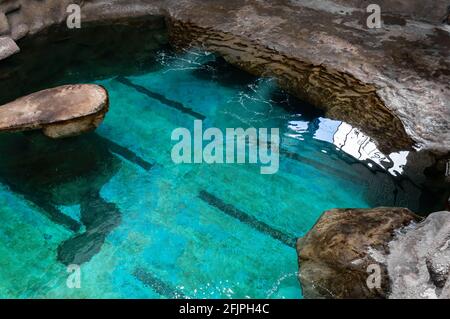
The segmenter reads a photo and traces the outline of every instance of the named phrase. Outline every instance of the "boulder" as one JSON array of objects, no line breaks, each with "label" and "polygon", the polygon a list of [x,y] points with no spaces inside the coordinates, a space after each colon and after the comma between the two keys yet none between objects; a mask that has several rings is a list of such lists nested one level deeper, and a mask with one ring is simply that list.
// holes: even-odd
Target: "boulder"
[{"label": "boulder", "polygon": [[0,61],[9,57],[14,54],[19,52],[20,50],[16,43],[9,37],[0,37]]},{"label": "boulder", "polygon": [[369,29],[367,25],[367,0],[290,1],[278,0],[267,1],[247,0],[238,1],[168,0],[139,0],[131,4],[124,0],[94,1],[54,0],[38,1],[18,0],[0,1],[0,11],[16,10],[10,26],[14,38],[35,34],[52,25],[61,24],[67,16],[66,8],[69,3],[78,3],[82,5],[83,22],[103,22],[142,17],[165,16],[173,45],[180,48],[192,45],[220,54],[229,62],[253,74],[276,78],[282,88],[324,110],[328,117],[347,122],[375,139],[381,151],[387,153],[418,148],[438,154],[446,154],[450,149],[450,92],[449,53],[450,31],[442,22],[448,14],[446,0],[436,0],[431,3],[421,0],[374,0],[382,9],[382,29]]},{"label": "boulder", "polygon": [[[419,219],[420,218],[406,208],[375,208],[373,209],[334,209],[325,212],[313,228],[304,237],[299,239],[297,243],[297,248],[299,264],[299,278],[305,298],[386,298],[390,290],[390,283],[385,263],[385,257],[388,252],[388,244],[393,238],[396,231]],[[376,272],[379,276],[379,284],[369,285],[370,275]]]},{"label": "boulder", "polygon": [[42,130],[45,135],[51,138],[63,138],[77,135],[96,129],[103,119],[109,107],[108,92],[102,87],[97,85],[85,84],[79,84],[77,85],[67,85],[41,91],[29,95],[16,100],[0,107],[0,132],[26,131],[29,130]]}]

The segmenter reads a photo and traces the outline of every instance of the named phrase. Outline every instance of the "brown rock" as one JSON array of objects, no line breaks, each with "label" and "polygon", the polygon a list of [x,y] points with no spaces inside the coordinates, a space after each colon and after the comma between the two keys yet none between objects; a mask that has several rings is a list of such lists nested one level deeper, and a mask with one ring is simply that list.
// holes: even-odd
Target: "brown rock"
[{"label": "brown rock", "polygon": [[42,129],[44,134],[51,138],[63,138],[78,135],[92,130],[98,127],[108,110],[109,104],[107,91],[102,87],[97,85],[83,84],[78,85],[66,85],[34,93],[16,100],[0,107],[0,131],[16,131],[37,130]]},{"label": "brown rock", "polygon": [[[385,298],[390,288],[389,278],[383,258],[388,251],[388,243],[393,239],[394,231],[405,226],[419,218],[406,208],[377,208],[373,209],[336,209],[325,212],[313,228],[305,236],[297,241],[297,250],[299,258],[299,277],[305,298]],[[371,273],[368,271],[370,264],[379,267],[381,278],[380,287],[370,289],[366,283]]]},{"label": "brown rock", "polygon": [[400,234],[392,241],[388,244],[390,253],[386,261],[391,284],[391,293],[389,297],[393,299],[407,299],[440,298],[448,299],[450,292],[450,281],[448,280],[450,273],[450,213],[446,211],[432,213],[422,222],[411,227],[407,231]]}]

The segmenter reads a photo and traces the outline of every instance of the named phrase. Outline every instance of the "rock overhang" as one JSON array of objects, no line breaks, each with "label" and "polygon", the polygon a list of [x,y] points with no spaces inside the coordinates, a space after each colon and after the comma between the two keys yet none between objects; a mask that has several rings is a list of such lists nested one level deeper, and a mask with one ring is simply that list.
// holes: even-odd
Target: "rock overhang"
[{"label": "rock overhang", "polygon": [[[173,1],[125,1],[121,0],[105,1],[82,1],[83,22],[108,21],[133,17],[165,16],[173,44],[181,46],[198,45],[222,55],[231,63],[259,76],[275,76],[283,88],[325,110],[329,117],[345,121],[361,129],[376,140],[381,150],[388,152],[418,148],[441,154],[450,151],[450,66],[448,44],[450,40],[450,27],[431,22],[436,16],[436,12],[420,15],[419,4],[414,3],[409,14],[399,14],[402,5],[396,7],[381,1],[381,7],[385,6],[392,11],[385,14],[385,24],[381,30],[368,30],[364,25],[366,14],[363,6],[357,1],[338,0],[332,1],[218,1],[210,2],[195,0]],[[50,25],[63,22],[66,15],[63,9],[67,1],[47,1],[40,5],[33,1],[33,15],[22,3],[23,19],[15,18],[12,28],[28,21],[30,33],[35,33]],[[52,16],[43,18],[42,11],[45,6],[54,8]]]}]

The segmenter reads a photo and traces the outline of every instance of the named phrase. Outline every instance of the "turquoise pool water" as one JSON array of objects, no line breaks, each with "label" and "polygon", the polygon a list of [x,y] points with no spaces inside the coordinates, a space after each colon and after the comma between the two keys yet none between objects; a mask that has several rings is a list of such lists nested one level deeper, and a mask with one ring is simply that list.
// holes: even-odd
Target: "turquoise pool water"
[{"label": "turquoise pool water", "polygon": [[[138,72],[118,72],[102,76],[92,75],[92,63],[73,65],[42,85],[51,86],[65,83],[92,82],[103,85],[110,93],[110,110],[104,122],[95,133],[67,140],[51,141],[36,133],[0,135],[0,241],[0,298],[15,298],[302,298],[297,276],[297,255],[294,247],[296,238],[303,236],[313,225],[324,210],[339,207],[366,207],[404,203],[414,206],[408,199],[418,194],[398,185],[392,176],[400,173],[382,168],[373,157],[360,161],[343,150],[339,136],[343,131],[350,141],[355,133],[344,123],[330,120],[310,106],[295,99],[278,89],[272,80],[251,77],[231,67],[214,55],[195,51],[176,55],[162,49],[151,62],[142,64]],[[261,175],[258,164],[174,164],[171,158],[171,131],[179,127],[192,128],[197,115],[202,115],[205,127],[279,128],[282,139],[279,172],[272,175]],[[67,285],[67,264],[81,264],[81,289],[70,289]]]}]

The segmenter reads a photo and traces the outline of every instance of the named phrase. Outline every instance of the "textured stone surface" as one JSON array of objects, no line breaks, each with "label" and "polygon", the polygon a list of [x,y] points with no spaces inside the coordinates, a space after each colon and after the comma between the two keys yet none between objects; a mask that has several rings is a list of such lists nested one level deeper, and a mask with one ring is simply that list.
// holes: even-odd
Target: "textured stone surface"
[{"label": "textured stone surface", "polygon": [[190,0],[137,0],[132,2],[124,0],[93,0],[89,1],[61,0],[15,0],[10,2],[22,7],[10,17],[10,22],[13,34],[19,26],[27,26],[31,35],[50,25],[65,22],[67,3],[78,3],[82,5],[83,22],[105,20],[141,16],[164,15],[168,18],[172,42],[179,46],[198,45],[222,55],[230,62],[252,73],[263,76],[274,76],[285,89],[325,110],[330,117],[345,121],[361,129],[376,140],[382,151],[387,152],[410,149],[414,146],[438,153],[447,153],[450,149],[450,61],[449,57],[450,27],[440,24],[446,13],[446,0],[437,0],[432,3],[416,0],[374,1],[382,7],[383,29],[368,30],[366,24],[367,14],[366,9],[367,1],[359,0],[288,0],[242,0],[212,1]]},{"label": "textured stone surface", "polygon": [[21,39],[27,35],[29,31],[29,30],[28,26],[24,24],[21,24],[19,25],[13,29],[13,32],[11,33],[11,37],[16,41]]},{"label": "textured stone surface", "polygon": [[108,95],[105,89],[97,85],[67,85],[34,93],[16,100],[0,107],[0,131],[21,131],[42,129],[44,134],[52,138],[62,138],[81,134],[94,129],[100,124],[108,110]]},{"label": "textured stone surface", "polygon": [[390,252],[386,260],[392,288],[391,298],[450,298],[450,281],[448,280],[450,269],[450,212],[443,211],[434,213],[428,216],[425,221],[412,227],[406,232],[398,235],[396,239],[389,244]]},{"label": "textured stone surface", "polygon": [[[377,208],[373,209],[336,209],[325,212],[313,228],[305,236],[297,241],[297,250],[299,258],[299,278],[303,289],[303,293],[306,298],[383,298],[387,297],[390,287],[389,279],[384,261],[385,256],[388,252],[388,245],[394,235],[394,231],[403,227],[418,219],[413,213],[406,209],[400,208]],[[368,289],[367,282],[369,276],[368,269],[369,265],[379,266],[381,277],[381,288]]]},{"label": "textured stone surface", "polygon": [[19,52],[20,50],[16,43],[10,38],[8,37],[0,37],[0,60],[1,60],[5,59],[14,54]]},{"label": "textured stone surface", "polygon": [[[10,13],[19,9],[20,9],[21,5],[21,1],[19,0],[0,0],[0,11],[6,13],[4,14]],[[41,4],[42,6],[42,3]]]},{"label": "textured stone surface", "polygon": [[246,1],[228,1],[219,8],[210,2],[190,1],[189,6],[185,1],[171,7],[172,21],[171,26],[173,42],[182,46],[192,43],[224,55],[228,61],[254,74],[278,77],[281,85],[296,95],[327,111],[327,116],[345,121],[361,129],[377,140],[381,150],[388,151],[410,148],[412,144],[439,152],[447,152],[450,148],[450,72],[449,47],[450,39],[448,27],[421,23],[394,16],[387,20],[390,24],[379,30],[367,30],[365,24],[367,13],[361,10],[332,11],[332,6],[322,10],[316,2],[308,2],[308,7],[301,1],[282,2]]},{"label": "textured stone surface", "polygon": [[5,14],[1,12],[0,13],[0,36],[9,33],[10,29],[9,28],[9,23],[7,19]]},{"label": "textured stone surface", "polygon": [[398,14],[403,16],[415,18],[421,20],[437,23],[441,22],[447,8],[450,4],[447,0],[433,0],[431,1],[415,0],[342,0],[336,0],[334,1],[345,6],[360,8],[365,8],[369,4],[376,4],[380,5],[382,12],[386,12]]}]

